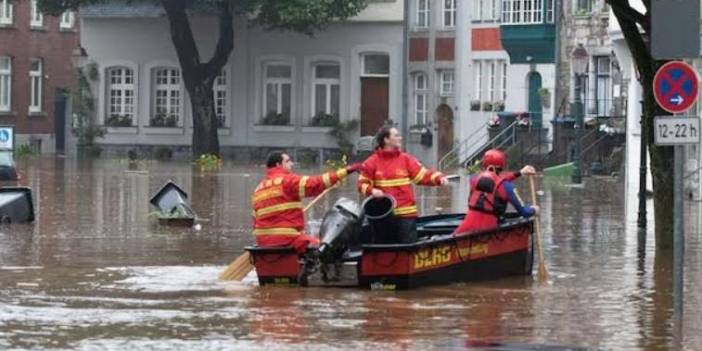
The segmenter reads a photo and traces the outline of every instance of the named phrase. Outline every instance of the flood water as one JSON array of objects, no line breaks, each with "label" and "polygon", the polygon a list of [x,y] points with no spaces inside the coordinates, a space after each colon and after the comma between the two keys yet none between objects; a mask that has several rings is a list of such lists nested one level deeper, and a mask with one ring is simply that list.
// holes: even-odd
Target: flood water
[{"label": "flood water", "polygon": [[[219,172],[203,174],[184,163],[141,162],[133,164],[117,160],[79,161],[52,157],[34,159],[20,163],[24,176],[22,183],[33,188],[37,218],[34,224],[0,227],[0,350],[67,350],[427,350],[466,349],[494,342],[530,347],[549,345],[618,350],[702,349],[702,263],[699,228],[700,203],[689,201],[685,267],[685,296],[682,345],[675,345],[672,315],[672,261],[668,255],[656,255],[652,230],[643,241],[636,231],[636,213],[624,213],[623,180],[614,178],[587,178],[585,188],[576,188],[551,180],[540,180],[544,252],[551,279],[540,285],[532,276],[466,284],[457,284],[398,292],[309,288],[259,287],[252,276],[241,282],[218,282],[217,273],[251,243],[250,195],[262,172],[262,167],[225,165]],[[194,211],[205,220],[200,230],[159,227],[150,216],[149,198],[170,178],[190,194]],[[418,191],[423,214],[465,209],[465,185]],[[320,218],[335,199],[343,195],[356,198],[352,181],[332,193],[311,210],[307,218]],[[518,181],[524,199],[529,198],[525,179]]]}]

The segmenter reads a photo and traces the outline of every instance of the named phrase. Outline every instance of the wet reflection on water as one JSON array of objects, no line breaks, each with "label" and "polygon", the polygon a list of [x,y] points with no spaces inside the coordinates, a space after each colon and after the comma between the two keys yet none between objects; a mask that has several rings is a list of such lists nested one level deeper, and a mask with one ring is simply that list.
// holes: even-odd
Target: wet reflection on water
[{"label": "wet reflection on water", "polygon": [[[225,166],[218,174],[194,173],[188,164],[145,162],[135,165],[109,160],[79,163],[73,160],[41,158],[20,165],[25,174],[24,183],[34,189],[37,223],[0,228],[0,349],[166,350],[269,349],[464,349],[495,342],[523,345],[557,345],[609,349],[672,349],[671,292],[672,261],[668,255],[655,255],[652,233],[642,239],[635,229],[636,213],[625,214],[622,182],[615,179],[588,179],[586,188],[575,188],[551,180],[540,183],[544,248],[552,280],[541,286],[527,276],[496,281],[433,287],[404,292],[375,292],[353,289],[301,289],[257,286],[253,276],[241,283],[216,281],[217,272],[250,243],[250,194],[263,170],[258,167]],[[690,203],[685,279],[684,348],[695,350],[702,341],[701,298],[699,203]],[[149,217],[148,199],[170,178],[190,194],[194,211],[205,220],[201,231],[157,227]],[[467,194],[464,184],[443,188],[421,188],[419,204],[424,214],[464,210]],[[307,218],[320,218],[340,195],[357,199],[352,182],[320,201],[310,212]],[[518,181],[524,199],[529,198],[525,180]]]}]

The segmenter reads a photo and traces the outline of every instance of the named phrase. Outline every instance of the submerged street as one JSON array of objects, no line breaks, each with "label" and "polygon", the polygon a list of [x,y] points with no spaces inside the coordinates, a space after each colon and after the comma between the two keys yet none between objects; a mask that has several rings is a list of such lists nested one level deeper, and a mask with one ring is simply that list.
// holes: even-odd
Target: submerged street
[{"label": "submerged street", "polygon": [[[554,179],[540,179],[543,241],[550,281],[542,286],[529,276],[485,282],[440,286],[400,292],[383,292],[349,289],[259,287],[251,274],[244,282],[217,282],[217,273],[252,242],[250,196],[262,172],[262,167],[225,165],[217,173],[201,173],[184,163],[141,162],[136,164],[115,160],[79,161],[45,156],[19,163],[25,177],[21,183],[34,189],[36,223],[5,226],[0,229],[0,349],[163,350],[387,349],[392,350],[463,349],[486,342],[537,346],[550,345],[605,349],[634,349],[655,350],[672,348],[672,259],[655,254],[652,228],[642,243],[636,231],[636,213],[624,213],[623,180],[616,178],[587,178],[584,188],[571,187]],[[702,263],[699,228],[699,203],[689,202],[685,265],[684,348],[695,349],[702,343],[702,321],[696,312],[702,307]],[[170,178],[189,194],[193,210],[204,219],[201,230],[159,227],[151,217],[148,199]],[[465,179],[460,184],[438,189],[419,188],[418,199],[422,214],[464,210],[466,196]],[[308,219],[319,219],[340,195],[356,199],[354,175],[340,190],[332,192],[308,213]],[[523,199],[530,199],[527,181],[517,181]]]}]

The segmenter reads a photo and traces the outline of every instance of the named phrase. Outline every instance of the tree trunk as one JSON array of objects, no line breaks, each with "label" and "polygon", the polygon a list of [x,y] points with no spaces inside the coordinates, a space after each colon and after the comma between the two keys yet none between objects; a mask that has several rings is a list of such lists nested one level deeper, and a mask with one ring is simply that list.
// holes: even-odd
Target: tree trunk
[{"label": "tree trunk", "polygon": [[[653,94],[653,79],[656,71],[666,61],[657,61],[651,56],[649,47],[650,39],[650,1],[644,3],[649,11],[644,15],[638,12],[625,3],[613,0],[606,0],[610,4],[617,19],[634,61],[639,75],[639,81],[642,86],[644,99],[642,135],[645,139],[650,155],[654,197],[654,214],[656,245],[657,249],[672,249],[673,237],[673,179],[672,175],[673,165],[673,148],[669,146],[654,146],[653,129],[653,123],[655,116],[669,114],[658,107]],[[627,116],[631,119],[636,116]]]},{"label": "tree trunk", "polygon": [[219,145],[212,87],[215,79],[226,63],[233,49],[233,30],[232,1],[220,1],[216,3],[218,7],[219,35],[215,52],[210,61],[202,64],[186,12],[190,0],[161,0],[169,21],[172,40],[180,63],[184,85],[190,97],[193,117],[192,157],[196,158],[205,154],[211,154],[219,156]]}]

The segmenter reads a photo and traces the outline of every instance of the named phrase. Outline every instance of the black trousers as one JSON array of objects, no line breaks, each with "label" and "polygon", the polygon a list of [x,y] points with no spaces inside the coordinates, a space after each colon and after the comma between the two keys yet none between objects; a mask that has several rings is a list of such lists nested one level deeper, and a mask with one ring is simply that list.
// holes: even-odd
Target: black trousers
[{"label": "black trousers", "polygon": [[373,229],[373,243],[388,244],[412,243],[417,241],[416,218],[402,218],[392,217],[377,221],[376,221],[371,224]]}]

